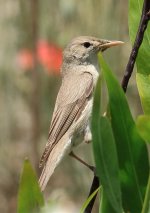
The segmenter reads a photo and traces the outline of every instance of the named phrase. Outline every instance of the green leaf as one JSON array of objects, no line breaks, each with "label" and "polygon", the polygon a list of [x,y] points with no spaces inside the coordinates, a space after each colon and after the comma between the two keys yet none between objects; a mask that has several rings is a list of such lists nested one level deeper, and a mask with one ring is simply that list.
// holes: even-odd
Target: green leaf
[{"label": "green leaf", "polygon": [[84,203],[81,208],[80,213],[84,213],[85,210],[88,205],[93,198],[98,192],[100,189],[100,187],[98,187],[88,198]]},{"label": "green leaf", "polygon": [[126,211],[137,213],[141,211],[145,193],[145,191],[148,179],[149,170],[148,159],[148,155],[145,143],[144,142],[139,135],[134,121],[131,114],[126,98],[122,89],[117,81],[113,75],[110,69],[101,56],[99,56],[100,62],[105,80],[107,85],[109,97],[109,102],[111,118],[112,125],[117,147],[117,151],[118,155],[120,171],[120,176],[122,191],[123,208]]},{"label": "green leaf", "polygon": [[122,209],[121,200],[121,193],[119,177],[119,168],[117,158],[117,154],[115,144],[111,127],[109,120],[105,117],[101,117],[100,114],[100,83],[101,85],[100,78],[99,79],[96,88],[95,92],[93,109],[92,118],[92,126],[93,146],[94,154],[96,165],[96,171],[105,192],[107,198],[111,207],[112,212],[120,213]]},{"label": "green leaf", "polygon": [[146,115],[140,115],[142,116],[138,116],[136,124],[137,124],[137,127],[139,132],[141,136],[146,142],[150,143],[150,116]]},{"label": "green leaf", "polygon": [[20,181],[18,197],[18,205],[17,212],[20,213],[25,213],[30,212],[30,213],[34,212],[38,213],[40,210],[40,206],[41,208],[44,204],[44,201],[43,196],[40,190],[37,178],[35,174],[29,161],[27,160],[25,160],[23,170]]},{"label": "green leaf", "polygon": [[[149,61],[150,57],[150,24],[149,24],[146,30],[142,44],[139,50],[138,56],[136,61],[137,67],[137,76],[136,74],[138,88],[142,104],[144,112],[150,115],[150,65]],[[142,12],[142,6],[144,1],[143,0],[139,0],[135,1],[136,0],[130,0],[129,3],[129,28],[130,38],[133,45],[135,39],[138,27],[140,21],[140,17]]]},{"label": "green leaf", "polygon": [[[110,204],[110,202],[109,202],[105,192],[103,189],[103,187],[101,187],[100,194],[100,200],[99,213],[107,213],[111,212],[112,213],[116,213],[116,212],[112,207]],[[124,211],[119,212],[121,213]]]}]

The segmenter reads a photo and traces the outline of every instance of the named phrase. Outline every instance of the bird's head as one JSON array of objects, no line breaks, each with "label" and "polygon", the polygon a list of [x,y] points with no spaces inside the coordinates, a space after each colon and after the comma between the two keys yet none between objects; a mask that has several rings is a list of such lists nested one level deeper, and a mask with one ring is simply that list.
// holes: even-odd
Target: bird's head
[{"label": "bird's head", "polygon": [[81,64],[90,63],[94,63],[97,58],[97,53],[101,51],[102,52],[106,50],[108,48],[122,44],[124,43],[120,41],[112,41],[100,39],[93,37],[85,36],[81,36],[72,40],[67,46],[64,51],[63,56],[64,61],[68,62],[69,63],[76,63]]}]

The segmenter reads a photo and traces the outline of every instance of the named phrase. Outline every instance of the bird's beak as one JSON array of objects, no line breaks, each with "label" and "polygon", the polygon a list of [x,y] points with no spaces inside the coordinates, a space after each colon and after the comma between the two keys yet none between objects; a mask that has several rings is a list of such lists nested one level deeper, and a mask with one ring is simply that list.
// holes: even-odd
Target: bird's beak
[{"label": "bird's beak", "polygon": [[125,43],[121,41],[109,41],[107,40],[105,41],[99,45],[99,51],[103,51],[107,49],[108,48],[115,46],[121,45]]}]

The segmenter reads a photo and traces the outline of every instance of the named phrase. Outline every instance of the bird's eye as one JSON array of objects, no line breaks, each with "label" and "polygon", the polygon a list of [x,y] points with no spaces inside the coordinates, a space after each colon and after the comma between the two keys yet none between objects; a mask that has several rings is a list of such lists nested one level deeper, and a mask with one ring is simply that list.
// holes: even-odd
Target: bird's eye
[{"label": "bird's eye", "polygon": [[85,42],[84,41],[83,46],[87,48],[91,46],[92,45],[88,42]]}]

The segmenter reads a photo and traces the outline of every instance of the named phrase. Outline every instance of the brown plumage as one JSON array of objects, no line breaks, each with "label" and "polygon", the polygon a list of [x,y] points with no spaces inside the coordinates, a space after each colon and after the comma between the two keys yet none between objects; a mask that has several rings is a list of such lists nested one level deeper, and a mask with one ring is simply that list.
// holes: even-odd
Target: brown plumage
[{"label": "brown plumage", "polygon": [[101,40],[93,37],[82,36],[75,39],[68,45],[64,51],[63,62],[61,72],[62,70],[62,83],[57,97],[55,106],[53,114],[47,143],[40,162],[40,167],[44,166],[39,181],[42,192],[44,190],[47,183],[54,170],[65,154],[69,153],[72,149],[73,145],[72,142],[75,135],[79,133],[83,133],[88,124],[91,113],[92,108],[93,92],[98,76],[98,69],[97,54],[99,51],[103,51],[110,46],[114,46],[122,42],[113,42],[105,40]]},{"label": "brown plumage", "polygon": [[[71,125],[77,121],[77,118],[79,118],[86,104],[86,102],[90,96],[93,90],[93,78],[91,74],[87,72],[84,72],[79,75],[75,76],[71,75],[69,78],[69,82],[67,78],[63,79],[62,85],[58,94],[52,120],[50,127],[49,135],[47,144],[46,145],[45,150],[41,158],[40,164],[40,168],[46,162],[47,158],[51,152],[58,142],[66,132],[71,126]],[[78,88],[73,89],[73,85],[78,85]],[[85,84],[82,84],[84,80]],[[62,94],[66,94],[64,95],[62,97]]]}]

